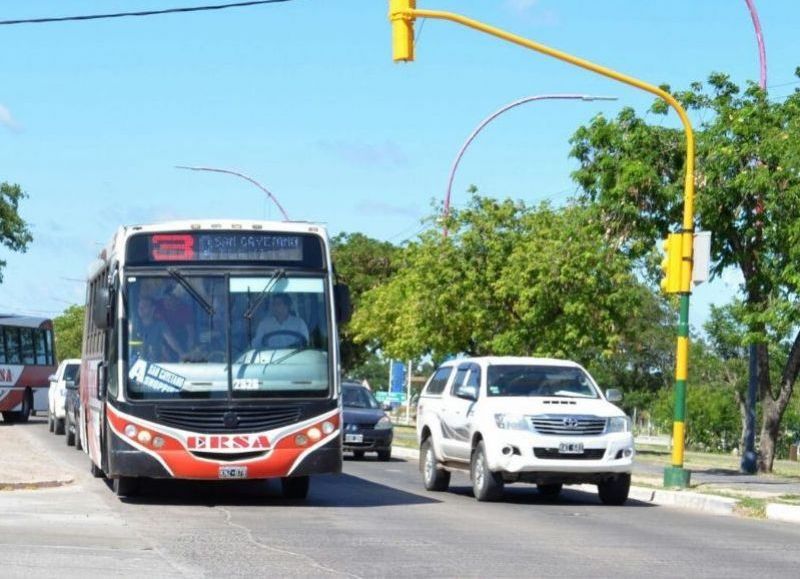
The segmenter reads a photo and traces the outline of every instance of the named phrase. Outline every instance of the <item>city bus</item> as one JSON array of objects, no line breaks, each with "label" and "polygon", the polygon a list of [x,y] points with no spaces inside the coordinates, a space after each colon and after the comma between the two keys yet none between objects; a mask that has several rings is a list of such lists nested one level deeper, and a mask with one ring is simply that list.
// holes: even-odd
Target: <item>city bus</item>
[{"label": "city bus", "polygon": [[134,495],[144,478],[217,480],[279,478],[284,497],[301,499],[307,496],[310,475],[342,472],[342,450],[338,326],[350,317],[349,288],[335,282],[326,230],[320,225],[294,222],[236,221],[180,221],[120,228],[90,269],[80,380],[79,434],[94,476],[109,478],[117,496]]},{"label": "city bus", "polygon": [[50,319],[18,315],[0,314],[0,411],[5,422],[26,422],[33,411],[48,411],[48,399],[49,377],[56,371],[56,359],[53,336],[53,325]]}]

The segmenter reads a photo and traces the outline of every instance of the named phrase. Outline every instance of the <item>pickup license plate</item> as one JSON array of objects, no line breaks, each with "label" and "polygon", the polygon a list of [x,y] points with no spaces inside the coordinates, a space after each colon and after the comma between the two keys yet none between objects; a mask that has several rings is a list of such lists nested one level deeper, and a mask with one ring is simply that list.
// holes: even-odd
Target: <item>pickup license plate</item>
[{"label": "pickup license plate", "polygon": [[361,434],[345,434],[345,443],[362,443],[363,441],[363,435]]},{"label": "pickup license plate", "polygon": [[219,469],[219,479],[240,479],[247,478],[247,466],[220,466]]},{"label": "pickup license plate", "polygon": [[583,454],[584,450],[583,443],[559,443],[559,454]]}]

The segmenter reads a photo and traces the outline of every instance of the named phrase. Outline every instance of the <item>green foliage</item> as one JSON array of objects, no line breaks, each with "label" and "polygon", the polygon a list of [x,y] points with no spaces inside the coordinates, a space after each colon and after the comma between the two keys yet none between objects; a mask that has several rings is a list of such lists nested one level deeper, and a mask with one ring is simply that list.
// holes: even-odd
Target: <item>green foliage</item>
[{"label": "green foliage", "polygon": [[[376,240],[359,233],[342,233],[331,239],[332,253],[338,280],[349,285],[354,312],[358,310],[363,293],[385,282],[393,275],[396,268],[395,260],[399,249],[390,243]],[[353,339],[349,324],[340,329],[342,366],[345,374],[369,361],[370,350],[374,350],[376,345],[367,343],[356,343]]]},{"label": "green foliage", "polygon": [[80,358],[82,349],[82,341],[84,325],[85,306],[73,305],[67,308],[62,314],[53,320],[55,337],[56,350],[59,360],[70,358]]},{"label": "green foliage", "polygon": [[366,293],[351,325],[360,342],[378,341],[386,354],[403,360],[429,355],[437,358],[456,353],[508,355],[548,355],[573,358],[585,361],[617,351],[632,313],[638,308],[638,283],[631,273],[631,262],[616,248],[591,210],[583,207],[552,208],[545,204],[534,208],[512,200],[498,201],[475,196],[466,208],[451,214],[447,239],[436,228],[424,232],[417,241],[405,247],[399,259],[400,269],[389,282]]},{"label": "green foliage", "polygon": [[[743,340],[718,344],[722,356],[731,356],[730,346],[737,350],[750,343],[759,343],[758,362],[763,369],[758,393],[763,406],[761,470],[771,470],[781,417],[786,410],[800,367],[800,306],[800,90],[782,101],[772,101],[752,82],[743,90],[722,74],[710,75],[707,86],[694,82],[688,90],[673,95],[700,120],[695,129],[697,150],[695,175],[697,226],[712,233],[712,276],[732,267],[740,270],[744,278],[741,300],[735,305],[737,326],[724,326],[731,320],[718,319],[720,338],[740,330]],[[580,163],[573,175],[582,188],[582,201],[597,207],[607,231],[624,239],[621,249],[633,259],[648,258],[659,240],[681,223],[685,153],[684,130],[650,126],[631,109],[624,109],[614,121],[599,116],[572,136],[572,156]],[[781,372],[772,373],[775,346],[787,352]],[[659,100],[650,111],[654,114],[667,114],[667,106]]]},{"label": "green foliage", "polygon": [[[32,240],[32,236],[25,221],[19,216],[19,202],[27,196],[18,185],[0,182],[0,243],[12,251],[25,252],[28,245]],[[2,279],[2,272],[6,264],[5,260],[0,260],[0,283]]]}]

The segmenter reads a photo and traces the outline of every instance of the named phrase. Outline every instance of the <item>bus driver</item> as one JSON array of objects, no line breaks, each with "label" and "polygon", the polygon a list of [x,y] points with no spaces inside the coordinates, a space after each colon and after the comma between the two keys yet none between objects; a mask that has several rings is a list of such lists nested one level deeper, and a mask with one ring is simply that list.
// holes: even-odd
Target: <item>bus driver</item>
[{"label": "bus driver", "polygon": [[272,296],[270,303],[269,313],[258,325],[255,336],[252,342],[252,347],[256,349],[263,348],[276,348],[301,347],[308,344],[309,336],[307,325],[302,319],[292,313],[292,303],[289,294],[279,293]]}]

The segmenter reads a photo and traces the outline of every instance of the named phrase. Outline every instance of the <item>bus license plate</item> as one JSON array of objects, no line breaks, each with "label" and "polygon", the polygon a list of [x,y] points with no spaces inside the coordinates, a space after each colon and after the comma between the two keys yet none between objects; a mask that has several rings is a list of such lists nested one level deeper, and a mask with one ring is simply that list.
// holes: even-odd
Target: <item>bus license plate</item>
[{"label": "bus license plate", "polygon": [[247,466],[223,466],[219,468],[219,479],[240,479],[247,478]]},{"label": "bus license plate", "polygon": [[584,450],[583,443],[560,443],[559,448],[559,454],[583,454]]},{"label": "bus license plate", "polygon": [[362,443],[363,441],[363,435],[361,434],[345,434],[345,443]]}]

